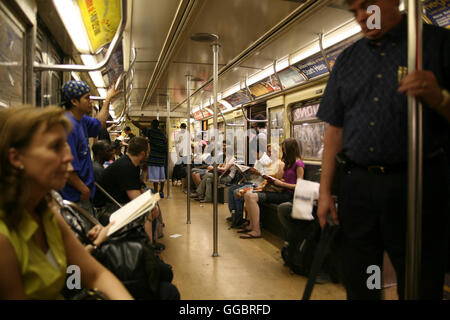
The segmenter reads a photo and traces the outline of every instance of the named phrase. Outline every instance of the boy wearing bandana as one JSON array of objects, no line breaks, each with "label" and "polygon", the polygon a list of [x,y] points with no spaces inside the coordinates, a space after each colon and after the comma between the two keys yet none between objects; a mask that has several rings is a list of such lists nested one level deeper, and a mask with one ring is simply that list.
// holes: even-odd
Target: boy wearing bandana
[{"label": "boy wearing bandana", "polygon": [[93,172],[93,164],[90,153],[88,138],[98,136],[100,129],[106,127],[106,121],[109,115],[109,104],[113,98],[117,96],[121,91],[117,91],[113,88],[109,89],[104,103],[100,111],[95,118],[88,116],[92,111],[92,102],[90,99],[90,88],[85,82],[70,80],[64,84],[61,89],[62,97],[62,104],[67,109],[66,115],[71,121],[73,126],[73,130],[68,136],[68,143],[70,146],[74,160],[72,162],[73,169],[67,182],[61,193],[64,199],[77,203],[92,214],[94,213],[92,203],[95,192],[95,182]]}]

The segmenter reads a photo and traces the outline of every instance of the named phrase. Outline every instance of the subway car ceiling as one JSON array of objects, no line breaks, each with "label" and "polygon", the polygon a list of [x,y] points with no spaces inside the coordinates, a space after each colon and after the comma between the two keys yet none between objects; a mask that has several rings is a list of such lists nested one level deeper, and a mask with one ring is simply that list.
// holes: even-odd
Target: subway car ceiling
[{"label": "subway car ceiling", "polygon": [[[360,29],[350,12],[346,8],[344,0],[118,0],[110,0],[115,4],[119,14],[122,8],[122,19],[125,23],[123,33],[109,63],[103,69],[96,72],[38,72],[38,77],[44,82],[53,75],[60,79],[52,81],[54,86],[71,78],[79,78],[87,82],[93,89],[93,95],[106,96],[106,86],[116,82],[120,74],[125,73],[120,85],[126,88],[124,97],[115,101],[112,108],[115,117],[126,114],[129,119],[136,123],[147,123],[155,117],[166,118],[169,104],[171,117],[186,118],[187,106],[187,82],[190,78],[190,96],[191,116],[198,120],[212,117],[213,73],[213,56],[212,43],[196,41],[196,34],[214,34],[219,45],[218,66],[218,105],[224,114],[295,90],[317,79],[325,80],[337,55],[344,47],[359,37]],[[68,26],[84,27],[81,18],[79,4],[93,2],[77,0],[32,0],[28,1],[8,0],[5,6],[14,12],[22,12],[33,23],[33,13],[36,13],[37,34],[35,63],[53,64],[62,62],[83,65],[95,64],[103,61],[108,44],[96,52],[91,48],[80,49],[67,30]],[[42,43],[51,44],[53,49],[42,49]],[[85,29],[74,34],[87,33]],[[37,105],[48,104],[37,101]],[[52,56],[60,58],[47,59]]]},{"label": "subway car ceiling", "polygon": [[[346,10],[342,1],[232,0],[225,1],[219,0],[126,0],[127,21],[121,42],[122,58],[120,71],[126,71],[127,100],[117,99],[113,106],[115,116],[122,114],[124,108],[130,119],[137,122],[147,122],[158,115],[162,118],[166,117],[168,100],[170,104],[171,117],[186,118],[187,104],[187,75],[191,75],[190,92],[192,117],[197,112],[196,118],[208,117],[208,106],[212,98],[213,54],[211,43],[192,40],[194,34],[205,33],[217,35],[219,46],[219,69],[218,96],[223,113],[242,105],[246,106],[303,82],[308,78],[296,68],[289,68],[310,55],[320,54],[319,38],[322,33],[325,51],[334,44],[358,32],[352,14]],[[64,63],[86,64],[77,47],[73,42],[55,5],[55,1],[36,0],[38,19],[56,41],[65,56]],[[87,72],[71,73],[72,77],[79,77],[94,87],[100,86]],[[118,72],[110,80],[103,71],[104,86],[110,85],[109,81],[117,78]],[[280,81],[280,71],[284,72],[291,79]],[[94,90],[93,95],[105,96],[105,90]],[[103,59],[103,54],[96,54],[96,63]],[[77,1],[65,1],[77,5]]]}]

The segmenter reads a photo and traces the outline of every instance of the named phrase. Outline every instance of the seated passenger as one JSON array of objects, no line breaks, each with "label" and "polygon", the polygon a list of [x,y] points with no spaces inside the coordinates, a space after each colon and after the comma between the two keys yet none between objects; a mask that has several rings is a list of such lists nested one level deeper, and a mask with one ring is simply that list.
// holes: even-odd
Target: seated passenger
[{"label": "seated passenger", "polygon": [[[95,183],[99,181],[101,175],[105,169],[106,162],[109,166],[109,161],[112,157],[112,150],[110,144],[105,140],[99,140],[92,145],[93,161],[93,166]],[[105,207],[105,203],[105,199],[101,192],[102,191],[97,191],[94,196],[94,200],[93,202],[97,212],[99,208]],[[99,216],[96,214],[97,218]]]},{"label": "seated passenger", "polygon": [[[147,160],[149,151],[149,145],[147,140],[142,137],[134,137],[129,142],[127,153],[106,168],[100,178],[99,182],[100,186],[104,189],[120,204],[125,204],[141,195],[145,190],[142,182],[140,178],[140,164]],[[106,215],[98,218],[102,224],[106,224],[109,219],[109,215],[119,208],[106,196],[109,208]],[[145,225],[145,229],[152,243],[153,243],[152,230],[152,225],[150,221],[146,220]],[[159,215],[157,205],[152,211],[151,215],[151,221]]]},{"label": "seated passenger", "polygon": [[71,128],[71,122],[65,117],[63,109],[55,107],[40,108],[26,107],[11,107],[0,111],[0,183],[2,198],[0,208],[0,299],[62,299],[61,292],[66,283],[67,269],[68,265],[76,265],[80,267],[81,285],[85,288],[96,288],[104,293],[111,299],[132,299],[131,295],[114,275],[87,253],[59,213],[53,210],[49,194],[52,189],[61,190],[66,183],[69,176],[69,164],[73,159],[67,140],[67,135]]},{"label": "seated passenger", "polygon": [[298,178],[303,178],[304,172],[304,164],[301,159],[301,154],[299,142],[294,138],[287,138],[282,144],[283,155],[282,160],[284,164],[281,169],[283,170],[283,179],[281,180],[271,177],[268,178],[268,183],[284,189],[280,192],[269,192],[265,191],[253,192],[249,192],[245,193],[244,198],[249,220],[250,222],[248,227],[237,231],[240,233],[244,233],[241,237],[242,239],[261,238],[260,219],[260,211],[259,204],[264,202],[278,204],[292,200],[296,184]]},{"label": "seated passenger", "polygon": [[118,159],[123,155],[121,151],[121,145],[120,141],[116,139],[116,140],[111,143],[111,147],[113,152],[113,158],[112,160],[114,161]]},{"label": "seated passenger", "polygon": [[[262,175],[276,175],[281,162],[279,159],[276,161],[272,161],[271,144],[267,145],[267,153],[261,151],[258,155],[258,158],[253,167],[244,173],[244,181],[238,185],[232,186],[228,190],[228,205],[231,215],[227,220],[232,221],[232,228],[239,227],[244,222],[243,215],[243,209],[244,203],[243,194],[246,189],[250,190],[251,187],[256,187],[265,181]],[[277,150],[274,154],[278,154]]]},{"label": "seated passenger", "polygon": [[[200,184],[197,188],[196,193],[191,194],[191,198],[198,198],[201,203],[212,202],[212,190],[214,175],[213,171],[214,167],[212,166],[208,166],[209,172],[204,175]],[[217,167],[218,173],[220,176],[218,180],[218,184],[230,184],[235,177],[237,168],[234,165],[237,159],[231,154],[227,154],[224,162]],[[225,140],[223,143],[223,151],[226,155],[226,147],[227,143]]]}]

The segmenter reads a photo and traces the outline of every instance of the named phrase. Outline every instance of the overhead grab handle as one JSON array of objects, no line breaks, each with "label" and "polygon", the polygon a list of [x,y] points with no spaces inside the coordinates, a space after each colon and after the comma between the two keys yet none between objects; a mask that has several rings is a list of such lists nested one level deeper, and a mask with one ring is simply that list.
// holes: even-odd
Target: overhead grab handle
[{"label": "overhead grab handle", "polygon": [[225,125],[225,126],[232,127],[244,127],[244,124],[235,124],[227,123],[227,122],[222,112],[219,107],[219,112],[222,118]]},{"label": "overhead grab handle", "polygon": [[119,41],[122,37],[127,21],[127,0],[121,0],[121,20],[117,31],[115,35],[108,48],[105,58],[100,62],[93,66],[80,65],[70,64],[42,64],[35,62],[33,68],[34,72],[41,71],[58,71],[69,72],[73,71],[78,72],[85,72],[96,71],[101,69],[105,67],[111,58],[113,51],[118,47]]},{"label": "overhead grab handle", "polygon": [[325,62],[329,73],[331,73],[331,68],[327,57],[326,54],[325,50],[323,48],[323,33],[320,33],[319,36],[319,44],[321,53],[323,58]]},{"label": "overhead grab handle", "polygon": [[240,107],[242,111],[243,115],[246,120],[246,121],[256,123],[268,123],[268,119],[264,120],[248,119],[245,113],[245,109],[244,111],[243,107],[241,103]]}]

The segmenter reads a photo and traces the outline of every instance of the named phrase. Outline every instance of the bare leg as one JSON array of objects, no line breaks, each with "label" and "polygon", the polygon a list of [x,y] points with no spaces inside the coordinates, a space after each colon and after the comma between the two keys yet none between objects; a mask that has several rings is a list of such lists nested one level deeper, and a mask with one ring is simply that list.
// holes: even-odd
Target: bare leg
[{"label": "bare leg", "polygon": [[142,166],[142,180],[145,182],[147,182],[148,174],[148,167],[146,163]]},{"label": "bare leg", "polygon": [[151,244],[152,243],[153,243],[152,225],[152,223],[151,221],[147,219],[145,222],[144,227],[145,231],[149,238]]},{"label": "bare leg", "polygon": [[198,173],[193,172],[192,175],[193,181],[196,187],[198,187],[201,181],[200,174]]},{"label": "bare leg", "polygon": [[260,211],[258,203],[258,195],[255,193],[251,192],[247,192],[244,196],[245,203],[249,217],[250,224],[248,229],[252,230],[252,231],[248,233],[254,236],[259,236],[261,235],[260,224]]}]

